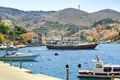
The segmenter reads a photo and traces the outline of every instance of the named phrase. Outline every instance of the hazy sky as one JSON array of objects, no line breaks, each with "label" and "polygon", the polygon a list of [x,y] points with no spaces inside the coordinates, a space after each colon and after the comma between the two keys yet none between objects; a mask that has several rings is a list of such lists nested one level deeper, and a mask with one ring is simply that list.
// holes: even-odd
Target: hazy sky
[{"label": "hazy sky", "polygon": [[56,11],[61,10],[67,8],[77,8],[78,10],[78,5],[80,5],[80,9],[85,11],[88,12],[94,12],[99,10],[106,9],[106,8],[115,10],[120,12],[120,0],[0,0],[0,6],[7,7],[9,7],[18,9],[26,11],[34,10],[35,12],[36,10],[41,11],[39,10],[48,11],[54,10]]}]

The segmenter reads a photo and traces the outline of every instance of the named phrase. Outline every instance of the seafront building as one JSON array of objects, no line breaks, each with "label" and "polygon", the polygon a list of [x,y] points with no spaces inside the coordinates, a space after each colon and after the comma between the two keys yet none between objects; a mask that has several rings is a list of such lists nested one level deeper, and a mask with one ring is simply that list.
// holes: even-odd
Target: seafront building
[{"label": "seafront building", "polygon": [[42,34],[41,33],[33,32],[27,32],[29,33],[22,34],[21,37],[25,43],[27,43],[28,46],[33,46],[42,45]]}]

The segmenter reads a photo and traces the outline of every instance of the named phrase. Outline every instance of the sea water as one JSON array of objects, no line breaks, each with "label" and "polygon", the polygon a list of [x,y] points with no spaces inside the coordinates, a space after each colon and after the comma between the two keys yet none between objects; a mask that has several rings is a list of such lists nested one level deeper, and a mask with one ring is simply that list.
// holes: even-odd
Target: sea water
[{"label": "sea water", "polygon": [[[79,69],[92,69],[94,65],[95,64],[91,61],[96,59],[96,55],[106,64],[110,63],[115,64],[120,64],[120,44],[99,44],[95,49],[89,50],[57,50],[47,49],[46,46],[30,47],[22,48],[18,49],[19,52],[28,53],[36,54],[40,54],[41,55],[34,60],[36,61],[24,61],[23,64],[23,68],[29,69],[32,70],[33,74],[43,74],[51,76],[60,78],[64,80],[66,79],[66,65],[70,66],[69,67],[69,80],[108,80],[106,79],[102,79],[86,78],[83,79],[77,78],[78,72]],[[15,66],[19,66],[19,61],[15,61],[17,62],[13,62],[14,67]],[[78,69],[78,64],[81,64],[81,68],[79,68]],[[1,54],[5,51],[0,51],[0,55]],[[55,53],[56,53],[60,54],[56,56]],[[30,49],[30,53],[29,51]]]}]

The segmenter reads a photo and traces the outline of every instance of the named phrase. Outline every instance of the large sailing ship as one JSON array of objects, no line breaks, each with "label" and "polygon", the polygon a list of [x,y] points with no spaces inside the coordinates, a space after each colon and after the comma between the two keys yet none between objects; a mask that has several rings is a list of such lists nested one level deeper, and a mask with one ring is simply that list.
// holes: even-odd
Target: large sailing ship
[{"label": "large sailing ship", "polygon": [[74,44],[74,42],[70,43],[72,44],[64,42],[60,42],[59,44],[59,42],[55,44],[48,44],[45,46],[49,49],[95,49],[95,48],[98,44],[99,43],[95,43],[81,44]]},{"label": "large sailing ship", "polygon": [[[80,27],[79,30],[79,41],[66,41],[63,39],[63,35],[62,34],[62,39],[60,40],[58,40],[52,43],[47,43],[46,46],[48,49],[95,49],[98,44],[99,43],[81,43],[80,40]],[[80,11],[80,7],[79,5],[79,9]]]}]

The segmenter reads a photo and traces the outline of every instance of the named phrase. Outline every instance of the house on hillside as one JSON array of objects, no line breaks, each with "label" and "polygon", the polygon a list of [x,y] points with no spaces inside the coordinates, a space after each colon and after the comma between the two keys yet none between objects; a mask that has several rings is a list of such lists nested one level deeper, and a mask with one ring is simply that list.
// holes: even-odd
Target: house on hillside
[{"label": "house on hillside", "polygon": [[22,40],[30,46],[35,46],[42,45],[42,34],[34,32],[29,32],[21,35]]}]

